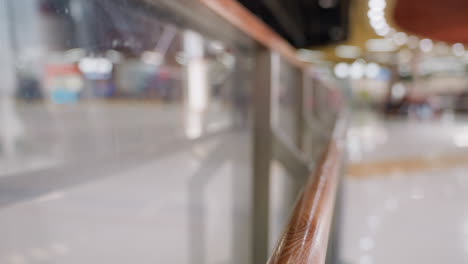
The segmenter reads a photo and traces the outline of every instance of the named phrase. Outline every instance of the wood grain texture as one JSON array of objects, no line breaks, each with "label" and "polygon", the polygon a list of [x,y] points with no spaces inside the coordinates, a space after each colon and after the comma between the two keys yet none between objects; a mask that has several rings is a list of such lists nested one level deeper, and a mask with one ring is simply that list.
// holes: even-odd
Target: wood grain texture
[{"label": "wood grain texture", "polygon": [[346,130],[346,123],[344,119],[340,119],[335,127],[333,136],[324,155],[315,172],[309,179],[300,198],[296,204],[291,218],[287,227],[268,262],[268,264],[301,264],[305,263],[324,264],[325,260],[332,217],[337,187],[341,170],[342,160],[344,153],[344,134]]},{"label": "wood grain texture", "polygon": [[247,9],[235,0],[200,0],[200,2],[204,4],[212,10],[235,26],[243,32],[255,40],[271,50],[280,54],[290,63],[298,67],[304,68],[310,65],[298,59],[296,55],[296,49],[280,36],[261,20],[258,18]]}]

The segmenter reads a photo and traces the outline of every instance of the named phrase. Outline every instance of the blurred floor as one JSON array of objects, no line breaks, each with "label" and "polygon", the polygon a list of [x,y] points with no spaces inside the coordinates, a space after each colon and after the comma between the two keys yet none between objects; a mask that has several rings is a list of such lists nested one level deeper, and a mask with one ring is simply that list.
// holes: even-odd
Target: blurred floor
[{"label": "blurred floor", "polygon": [[384,120],[373,113],[363,112],[355,115],[348,137],[350,163],[345,181],[342,228],[341,257],[343,263],[356,264],[464,263],[468,263],[468,118],[448,114],[436,121]]},{"label": "blurred floor", "polygon": [[[249,260],[250,224],[250,131],[248,127],[219,129],[197,139],[187,139],[184,133],[183,107],[178,106],[123,102],[112,104],[103,102],[49,107],[43,104],[25,104],[17,106],[17,118],[23,132],[9,156],[0,159],[0,263],[11,264],[50,263],[244,263]],[[226,111],[217,111],[209,120],[226,120]],[[0,131],[11,131],[11,127],[2,127]]]},{"label": "blurred floor", "polygon": [[[9,155],[0,156],[0,264],[87,263],[93,264],[104,263],[147,263],[228,264],[249,263],[251,234],[251,132],[248,124],[231,126],[224,123],[232,113],[222,107],[211,112],[205,121],[207,130],[198,139],[188,138],[185,132],[187,125],[181,105],[129,102],[84,102],[69,106],[48,106],[44,104],[17,104],[15,117],[20,131],[17,142]],[[272,245],[278,238],[292,206],[283,199],[286,186],[293,184],[280,164],[272,163],[272,189],[273,207],[271,211],[272,225]],[[13,124],[8,127],[0,127],[0,131],[13,131]]]}]

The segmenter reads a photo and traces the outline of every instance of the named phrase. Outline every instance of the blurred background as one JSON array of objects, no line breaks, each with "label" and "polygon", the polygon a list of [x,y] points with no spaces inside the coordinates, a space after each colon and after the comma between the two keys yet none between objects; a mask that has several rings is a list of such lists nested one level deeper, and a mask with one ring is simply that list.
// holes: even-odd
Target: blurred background
[{"label": "blurred background", "polygon": [[286,228],[311,175],[318,171],[339,119],[348,120],[335,203],[330,203],[334,213],[331,235],[324,238],[329,246],[326,263],[367,264],[406,263],[466,263],[468,259],[468,173],[468,54],[464,48],[468,41],[468,2],[461,0],[218,0],[4,0],[0,1],[0,221],[0,264],[52,263],[266,263]]}]

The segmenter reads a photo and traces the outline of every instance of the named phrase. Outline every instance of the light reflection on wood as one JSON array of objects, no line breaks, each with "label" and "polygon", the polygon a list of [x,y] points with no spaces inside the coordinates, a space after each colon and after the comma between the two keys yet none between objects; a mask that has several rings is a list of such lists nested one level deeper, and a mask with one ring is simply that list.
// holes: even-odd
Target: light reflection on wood
[{"label": "light reflection on wood", "polygon": [[321,264],[325,262],[334,205],[338,183],[341,171],[342,161],[344,150],[343,143],[346,127],[343,120],[337,123],[333,137],[315,172],[309,179],[299,200],[295,206],[293,213],[285,232],[281,238],[272,255],[268,262],[270,264],[275,264],[292,263],[296,264],[307,263]]}]

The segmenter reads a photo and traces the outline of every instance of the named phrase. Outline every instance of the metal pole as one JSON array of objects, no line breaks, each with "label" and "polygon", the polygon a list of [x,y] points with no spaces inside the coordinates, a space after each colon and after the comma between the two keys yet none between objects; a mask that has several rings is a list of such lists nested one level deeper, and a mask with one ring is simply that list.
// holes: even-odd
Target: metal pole
[{"label": "metal pole", "polygon": [[[295,83],[297,84],[297,87],[292,87],[295,91],[295,104],[294,108],[295,120],[295,146],[299,153],[299,154],[303,156],[305,148],[304,147],[304,82],[304,72],[300,69],[295,69],[294,72]],[[292,187],[291,197],[290,198],[293,205],[297,198],[297,197],[304,185],[309,173],[307,166],[307,164],[304,159],[303,164],[306,170],[301,170],[299,175],[294,175],[294,183]]]},{"label": "metal pole", "polygon": [[305,75],[301,69],[295,69],[295,77],[297,81],[297,87],[295,93],[296,98],[295,111],[295,121],[296,128],[295,143],[298,150],[302,151],[304,150],[304,146],[303,142],[304,138],[304,83],[305,85],[304,75]]},{"label": "metal pole", "polygon": [[272,139],[271,116],[271,52],[263,47],[258,47],[256,55],[256,73],[255,86],[253,92],[253,101],[254,99],[253,109],[254,114],[253,137],[253,214],[252,261],[252,263],[258,264],[262,263],[266,263],[268,257],[269,231],[269,220],[270,194],[269,190],[270,186],[270,165],[272,158]]}]

